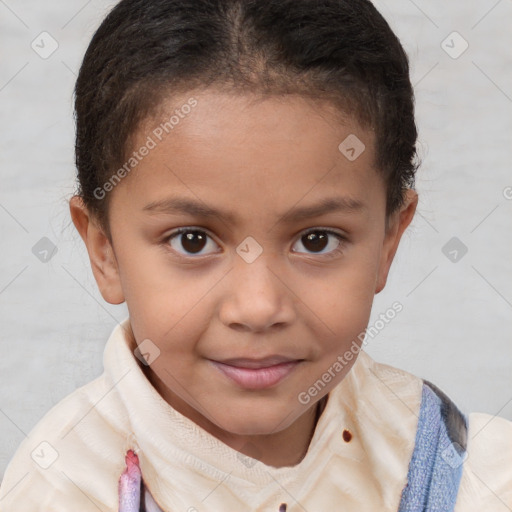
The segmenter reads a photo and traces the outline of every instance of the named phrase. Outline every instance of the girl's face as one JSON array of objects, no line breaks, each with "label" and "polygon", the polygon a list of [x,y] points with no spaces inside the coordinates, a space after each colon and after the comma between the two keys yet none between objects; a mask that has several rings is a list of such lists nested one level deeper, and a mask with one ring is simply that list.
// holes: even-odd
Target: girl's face
[{"label": "girl's face", "polygon": [[[417,197],[411,191],[406,208],[392,218],[388,231],[385,226],[385,184],[373,166],[374,142],[373,132],[362,130],[351,117],[340,125],[330,105],[294,96],[261,100],[209,90],[176,98],[161,118],[149,121],[137,132],[131,151],[137,151],[137,164],[112,192],[109,217],[113,242],[115,272],[105,276],[94,272],[106,301],[117,303],[126,299],[135,339],[151,357],[148,376],[169,404],[208,430],[243,435],[266,435],[289,428],[345,377],[356,358],[332,369],[339,356],[360,343],[369,319],[373,297],[382,289],[400,237],[413,215]],[[267,370],[235,369],[250,363],[230,360],[236,358],[255,360],[277,355],[292,362]],[[331,378],[317,394],[307,392],[331,368]],[[166,130],[161,128],[174,112],[176,116]],[[253,362],[253,366],[269,366],[272,362]]]}]

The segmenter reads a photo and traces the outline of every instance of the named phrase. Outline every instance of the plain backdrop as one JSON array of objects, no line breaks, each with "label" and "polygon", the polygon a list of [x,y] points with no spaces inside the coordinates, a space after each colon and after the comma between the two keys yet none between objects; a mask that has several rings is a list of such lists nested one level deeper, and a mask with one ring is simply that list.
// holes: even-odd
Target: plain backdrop
[{"label": "plain backdrop", "polygon": [[[409,371],[431,381],[446,392],[465,413],[477,411],[512,419],[512,140],[512,2],[508,0],[380,0],[375,3],[400,38],[410,58],[412,80],[415,85],[421,166],[416,180],[420,201],[416,217],[402,240],[386,289],[375,298],[370,326],[397,300],[404,309],[364,346],[374,359]],[[0,245],[0,476],[22,440],[49,409],[72,391],[101,375],[104,345],[114,326],[128,315],[125,305],[111,306],[104,302],[96,287],[85,248],[71,222],[67,202],[74,190],[74,124],[72,114],[72,91],[81,60],[92,35],[113,3],[104,0],[30,1],[0,0]]]}]

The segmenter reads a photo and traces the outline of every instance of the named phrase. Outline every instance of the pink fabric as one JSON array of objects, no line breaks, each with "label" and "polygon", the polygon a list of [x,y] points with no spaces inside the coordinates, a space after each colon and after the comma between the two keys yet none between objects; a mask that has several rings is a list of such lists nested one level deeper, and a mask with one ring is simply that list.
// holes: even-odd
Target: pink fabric
[{"label": "pink fabric", "polygon": [[[118,489],[119,495],[119,512],[139,512],[144,509],[147,512],[163,512],[159,506],[157,505],[143,481],[137,454],[132,450],[128,450],[125,456],[126,467],[119,479]],[[141,495],[144,502],[144,508],[141,507]]]}]

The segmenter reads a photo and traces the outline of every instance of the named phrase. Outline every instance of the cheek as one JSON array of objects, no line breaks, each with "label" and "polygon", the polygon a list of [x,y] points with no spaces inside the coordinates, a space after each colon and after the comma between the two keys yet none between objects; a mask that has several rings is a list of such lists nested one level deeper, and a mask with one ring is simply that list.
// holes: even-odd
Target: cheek
[{"label": "cheek", "polygon": [[364,338],[364,331],[367,326],[371,312],[372,302],[370,294],[366,293],[350,293],[349,290],[338,290],[333,299],[333,305],[327,314],[322,315],[324,323],[329,326],[328,335],[324,346],[322,347],[324,351],[324,357],[332,357],[343,353],[355,343],[360,346]]},{"label": "cheek", "polygon": [[173,340],[183,338],[182,333],[185,329],[189,333],[202,328],[197,322],[190,322],[190,317],[198,316],[195,312],[203,307],[202,303],[218,279],[218,276],[205,274],[201,277],[187,269],[179,269],[167,259],[164,250],[153,246],[145,247],[140,243],[131,243],[126,235],[117,257],[119,266],[121,283],[137,341],[148,338]]},{"label": "cheek", "polygon": [[165,276],[159,273],[157,278],[151,275],[151,269],[141,272],[139,267],[137,277],[131,276],[130,292],[125,295],[135,339],[139,342],[149,338],[159,349],[159,358],[151,368],[164,380],[169,378],[163,370],[166,369],[177,374],[186,374],[193,367],[197,357],[203,355],[201,341],[211,324],[212,312],[215,302],[215,285],[220,279],[215,275],[207,275],[200,279],[192,277],[185,272]]},{"label": "cheek", "polygon": [[378,267],[378,259],[374,256],[366,259],[364,254],[358,252],[350,261],[342,262],[337,270],[327,277],[314,281],[304,281],[304,288],[301,296],[306,304],[325,321],[327,326],[332,326],[332,330],[336,330],[335,327],[348,327],[363,324],[368,320],[375,293],[375,285]]},{"label": "cheek", "polygon": [[[340,267],[337,272],[328,279],[319,280],[316,285],[309,282],[307,287],[302,291],[308,315],[311,320],[310,331],[315,334],[317,349],[316,357],[325,366],[335,361],[338,355],[342,355],[353,346],[360,347],[364,338],[364,332],[368,324],[373,303],[378,262],[378,258],[368,250],[366,255],[358,251],[357,258]],[[353,361],[346,366],[352,366],[354,357]]]}]

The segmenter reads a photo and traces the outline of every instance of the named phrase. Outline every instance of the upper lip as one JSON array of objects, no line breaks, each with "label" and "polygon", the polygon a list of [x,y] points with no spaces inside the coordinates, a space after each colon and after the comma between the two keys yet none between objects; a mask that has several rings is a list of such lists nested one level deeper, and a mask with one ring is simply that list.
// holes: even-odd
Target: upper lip
[{"label": "upper lip", "polygon": [[232,366],[244,368],[264,368],[287,362],[297,362],[302,360],[279,355],[274,355],[266,357],[257,359],[255,358],[233,358],[222,360],[217,360],[216,362]]}]

